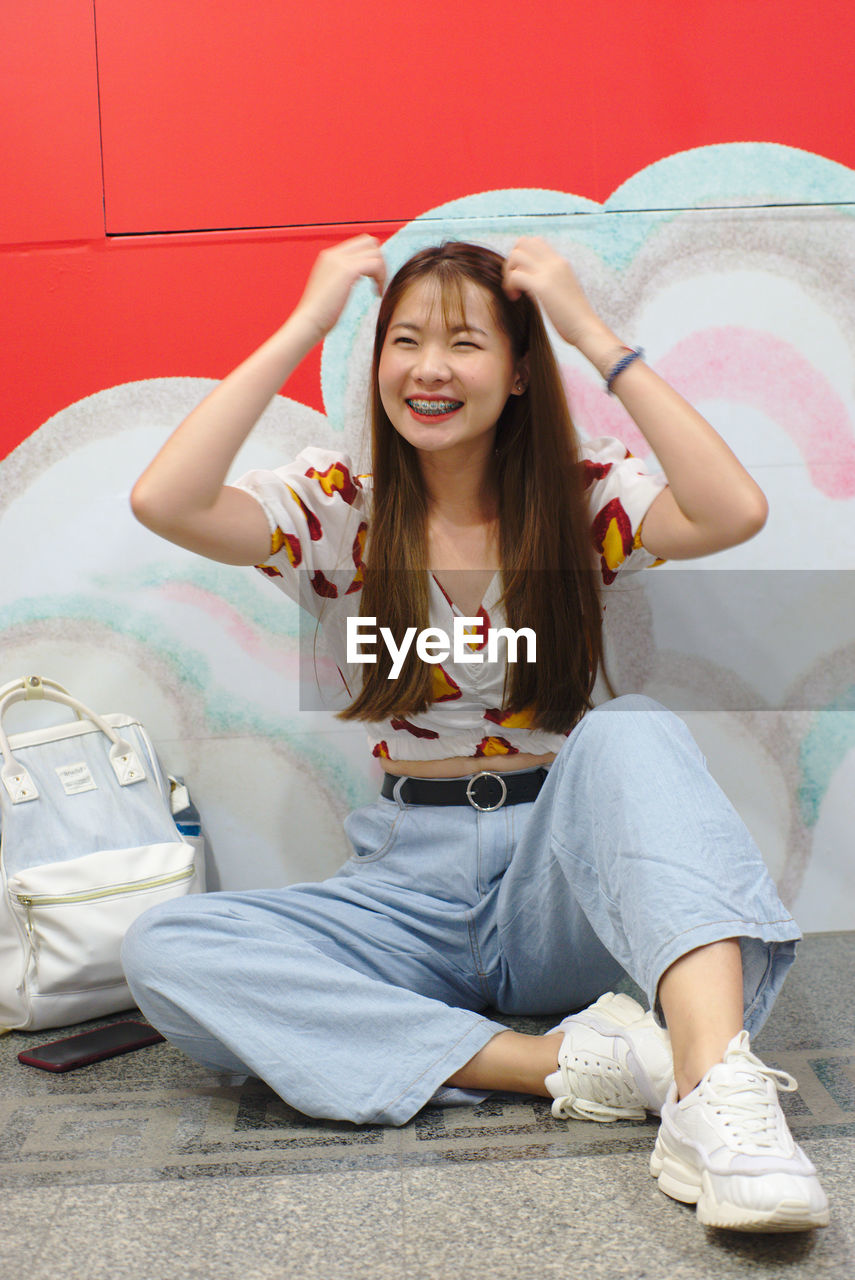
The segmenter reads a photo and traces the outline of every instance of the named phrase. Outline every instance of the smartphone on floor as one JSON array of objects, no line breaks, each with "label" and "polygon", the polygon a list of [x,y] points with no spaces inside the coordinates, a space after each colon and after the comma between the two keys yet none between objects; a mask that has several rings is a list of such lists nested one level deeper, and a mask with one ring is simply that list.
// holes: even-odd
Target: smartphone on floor
[{"label": "smartphone on floor", "polygon": [[54,1072],[69,1071],[163,1041],[164,1037],[152,1027],[140,1022],[126,1021],[112,1024],[87,1032],[20,1052],[17,1058],[21,1063]]}]

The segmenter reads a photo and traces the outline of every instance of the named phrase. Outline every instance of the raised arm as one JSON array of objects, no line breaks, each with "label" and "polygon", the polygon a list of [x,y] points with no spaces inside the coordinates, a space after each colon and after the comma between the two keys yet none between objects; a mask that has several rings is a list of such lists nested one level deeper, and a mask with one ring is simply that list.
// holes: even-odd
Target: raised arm
[{"label": "raised arm", "polygon": [[135,517],[160,536],[212,559],[235,564],[254,564],[266,559],[271,537],[263,511],[251,496],[224,483],[233,460],[266,406],[304,357],[334,326],[358,277],[372,277],[381,291],[385,282],[385,268],[378,240],[364,234],[322,252],[318,257],[297,307],[282,327],[220,383],[178,427],[134,486],[130,500]]},{"label": "raised arm", "polygon": [[[642,542],[651,553],[670,560],[703,556],[749,540],[764,526],[768,508],[762,491],[711,425],[641,359],[634,360],[614,379],[613,388],[658,458],[669,484],[653,502],[644,519]],[[520,239],[506,259],[505,286],[511,297],[524,291],[537,300],[562,338],[579,349],[605,378],[627,352],[621,341],[593,310],[570,265],[539,237]]]}]

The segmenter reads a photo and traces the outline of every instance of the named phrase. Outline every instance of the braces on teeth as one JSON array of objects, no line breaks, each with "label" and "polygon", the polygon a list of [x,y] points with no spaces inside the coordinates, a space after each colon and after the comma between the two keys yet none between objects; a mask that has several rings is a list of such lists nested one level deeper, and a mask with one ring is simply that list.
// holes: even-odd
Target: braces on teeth
[{"label": "braces on teeth", "polygon": [[457,408],[461,407],[462,402],[450,400],[444,401],[410,399],[407,402],[415,411],[421,414],[438,416],[438,415],[449,412]]}]

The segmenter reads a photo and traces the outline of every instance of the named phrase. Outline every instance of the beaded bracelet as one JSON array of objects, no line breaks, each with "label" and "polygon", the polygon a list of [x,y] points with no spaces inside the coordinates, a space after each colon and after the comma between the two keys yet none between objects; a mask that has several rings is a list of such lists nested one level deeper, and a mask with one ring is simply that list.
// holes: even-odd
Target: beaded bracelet
[{"label": "beaded bracelet", "polygon": [[627,353],[614,366],[606,376],[605,381],[605,389],[608,394],[613,394],[612,387],[615,380],[625,369],[637,359],[644,357],[644,352],[642,348],[634,349],[627,348]]}]

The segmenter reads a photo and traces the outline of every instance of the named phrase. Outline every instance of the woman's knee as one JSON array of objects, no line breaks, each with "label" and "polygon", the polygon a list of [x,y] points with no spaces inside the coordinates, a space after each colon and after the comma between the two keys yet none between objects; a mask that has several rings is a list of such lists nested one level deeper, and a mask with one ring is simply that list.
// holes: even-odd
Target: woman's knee
[{"label": "woman's knee", "polygon": [[649,696],[642,694],[633,693],[620,695],[606,702],[599,704],[590,711],[585,718],[586,720],[595,717],[601,718],[605,714],[623,713],[662,712],[669,716],[673,714],[665,706]]},{"label": "woman's knee", "polygon": [[610,749],[637,752],[641,745],[660,743],[687,748],[703,761],[702,755],[687,725],[681,718],[655,699],[642,694],[626,694],[599,705],[586,714],[578,727],[589,746],[596,742],[605,743]]},{"label": "woman's knee", "polygon": [[553,786],[561,789],[582,787],[585,793],[600,797],[615,784],[619,791],[646,786],[651,779],[661,780],[678,776],[697,779],[703,773],[705,786],[709,775],[704,756],[685,722],[657,701],[645,695],[629,694],[616,698],[589,711],[570,734],[552,766]]}]

